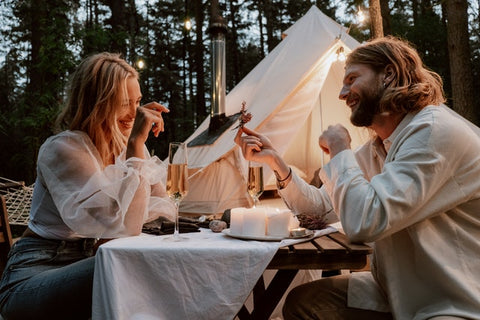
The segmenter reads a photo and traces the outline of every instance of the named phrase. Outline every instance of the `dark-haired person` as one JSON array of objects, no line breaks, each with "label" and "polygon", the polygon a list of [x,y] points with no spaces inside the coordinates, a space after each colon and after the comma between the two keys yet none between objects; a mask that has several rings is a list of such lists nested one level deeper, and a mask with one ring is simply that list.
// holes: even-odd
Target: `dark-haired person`
[{"label": "dark-haired person", "polygon": [[330,162],[323,167],[319,175],[324,185],[319,189],[310,186],[291,171],[272,146],[267,137],[247,129],[240,130],[236,138],[246,159],[265,162],[276,171],[281,195],[290,208],[297,212],[325,213],[331,210],[336,213],[348,238],[354,242],[371,242],[374,247],[371,272],[355,273],[322,279],[299,286],[289,293],[283,311],[285,319],[399,319],[404,320],[437,319],[480,319],[480,194],[480,130],[444,105],[443,83],[439,75],[427,69],[414,48],[403,40],[391,36],[370,41],[354,49],[347,58],[343,86],[339,96],[351,110],[351,121],[354,125],[370,128],[376,136],[353,153],[351,149],[349,132],[341,125],[330,126],[319,138],[319,145],[330,157]]},{"label": "dark-haired person", "polygon": [[57,119],[59,132],[46,140],[40,148],[37,163],[37,173],[28,227],[21,239],[16,242],[9,254],[9,259],[0,284],[0,308],[2,316],[7,319],[89,319],[91,314],[94,261],[94,249],[97,240],[139,235],[143,224],[162,215],[168,218],[174,218],[175,208],[165,192],[166,166],[156,157],[150,157],[144,144],[151,130],[156,137],[164,130],[162,112],[168,112],[167,108],[155,102],[140,106],[141,94],[137,71],[117,54],[101,53],[89,57],[82,61],[73,75],[69,88],[67,105]]}]

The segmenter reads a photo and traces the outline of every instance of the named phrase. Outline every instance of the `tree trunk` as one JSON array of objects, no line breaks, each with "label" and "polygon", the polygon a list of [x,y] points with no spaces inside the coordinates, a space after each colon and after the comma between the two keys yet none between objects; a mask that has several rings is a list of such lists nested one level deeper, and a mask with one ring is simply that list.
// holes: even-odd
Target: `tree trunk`
[{"label": "tree trunk", "polygon": [[380,0],[369,0],[369,9],[371,24],[372,38],[379,38],[384,36],[383,29],[382,17],[380,5]]},{"label": "tree trunk", "polygon": [[231,25],[229,34],[230,33],[232,41],[231,40],[232,45],[227,49],[231,54],[232,59],[229,60],[232,66],[231,70],[233,71],[230,76],[232,80],[232,89],[240,80],[240,68],[239,49],[237,29],[237,7],[234,2],[235,1],[229,0],[230,8],[230,21]]},{"label": "tree trunk", "polygon": [[264,8],[262,0],[257,0],[258,14],[258,23],[260,38],[260,57],[263,58],[264,58],[265,54],[265,46],[263,29],[262,14],[263,8]]},{"label": "tree trunk", "polygon": [[204,61],[204,57],[205,49],[203,43],[203,32],[202,27],[204,23],[204,11],[202,3],[202,0],[194,0],[195,20],[197,27],[195,30],[196,36],[194,52],[194,68],[196,76],[196,84],[197,86],[195,103],[196,113],[194,117],[195,125],[201,123],[207,114],[206,108],[205,93],[205,80]]},{"label": "tree trunk", "polygon": [[419,3],[418,5],[418,0],[412,0],[412,12],[413,24],[414,26],[417,25],[418,21],[418,15],[419,17],[418,11]]},{"label": "tree trunk", "polygon": [[125,5],[124,0],[110,0],[108,2],[111,12],[111,16],[109,20],[110,24],[112,28],[112,37],[110,47],[110,51],[121,53],[125,56],[127,51],[125,37],[126,26],[127,24],[125,16]]},{"label": "tree trunk", "polygon": [[40,51],[42,44],[42,40],[44,37],[44,32],[45,28],[42,23],[47,19],[46,8],[46,4],[41,0],[32,0],[32,8],[35,8],[35,13],[30,14],[31,23],[30,27],[31,35],[30,41],[31,45],[30,61],[30,65],[28,69],[28,77],[27,94],[40,94],[43,82],[42,77],[42,71],[37,67],[40,63]]},{"label": "tree trunk", "polygon": [[266,20],[267,45],[268,51],[269,52],[271,52],[274,48],[275,44],[274,39],[274,23],[272,11],[272,7],[271,0],[263,0],[264,4],[264,13]]},{"label": "tree trunk", "polygon": [[381,14],[382,17],[383,31],[385,35],[392,34],[391,25],[390,12],[389,1],[387,0],[380,0]]},{"label": "tree trunk", "polygon": [[127,22],[129,43],[128,56],[131,64],[134,64],[137,57],[137,50],[139,49],[136,41],[139,35],[140,30],[138,13],[136,7],[135,0],[128,0],[128,17]]},{"label": "tree trunk", "polygon": [[449,56],[451,74],[453,109],[470,121],[475,122],[474,101],[473,79],[471,58],[469,46],[468,25],[468,12],[467,14],[468,5],[467,0],[447,0],[446,4],[448,52]]}]

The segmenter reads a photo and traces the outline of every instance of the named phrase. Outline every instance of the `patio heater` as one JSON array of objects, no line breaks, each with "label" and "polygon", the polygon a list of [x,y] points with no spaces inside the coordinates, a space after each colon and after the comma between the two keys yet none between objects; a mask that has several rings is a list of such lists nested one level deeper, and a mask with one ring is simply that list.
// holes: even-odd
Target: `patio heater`
[{"label": "patio heater", "polygon": [[227,117],[225,113],[226,91],[226,75],[225,38],[227,31],[227,27],[225,21],[219,11],[218,0],[212,0],[211,11],[211,21],[208,31],[211,37],[211,85],[212,89],[211,94],[211,107],[209,128],[203,132],[194,139],[188,143],[188,147],[213,144],[222,133],[226,130],[237,120],[241,113],[240,112]]}]

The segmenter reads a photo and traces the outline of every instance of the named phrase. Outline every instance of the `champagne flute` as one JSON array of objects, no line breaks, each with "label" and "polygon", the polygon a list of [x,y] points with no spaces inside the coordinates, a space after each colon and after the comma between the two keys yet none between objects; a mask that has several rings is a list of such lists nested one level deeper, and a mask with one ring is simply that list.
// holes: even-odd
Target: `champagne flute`
[{"label": "champagne flute", "polygon": [[254,201],[254,208],[258,205],[260,195],[264,192],[263,173],[263,168],[262,164],[250,161],[248,168],[248,179],[247,190],[250,195]]},{"label": "champagne flute", "polygon": [[183,197],[187,194],[188,190],[187,145],[182,142],[172,142],[169,144],[168,167],[166,190],[170,198],[174,201],[176,209],[173,236],[168,238],[169,239],[175,241],[179,241],[187,239],[186,237],[181,237],[179,234],[179,204]]}]

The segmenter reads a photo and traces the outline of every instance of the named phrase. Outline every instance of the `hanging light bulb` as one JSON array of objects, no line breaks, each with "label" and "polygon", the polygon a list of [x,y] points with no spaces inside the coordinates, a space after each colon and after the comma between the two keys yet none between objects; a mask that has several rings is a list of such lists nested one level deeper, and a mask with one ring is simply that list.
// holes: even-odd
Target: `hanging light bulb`
[{"label": "hanging light bulb", "polygon": [[363,23],[364,22],[366,17],[365,16],[364,12],[360,9],[359,10],[357,13],[357,19],[359,23]]},{"label": "hanging light bulb", "polygon": [[139,59],[136,64],[139,70],[140,68],[140,70],[143,69],[145,67],[145,63],[143,59]]},{"label": "hanging light bulb", "polygon": [[192,27],[192,25],[191,21],[189,17],[187,17],[184,22],[184,27],[186,31],[190,31]]}]

